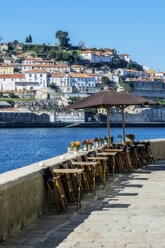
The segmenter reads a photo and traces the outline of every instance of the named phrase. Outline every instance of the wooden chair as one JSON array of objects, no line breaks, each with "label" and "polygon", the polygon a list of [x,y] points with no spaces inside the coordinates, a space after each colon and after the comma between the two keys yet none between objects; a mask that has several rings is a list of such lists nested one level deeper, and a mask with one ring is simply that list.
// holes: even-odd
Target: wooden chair
[{"label": "wooden chair", "polygon": [[54,176],[54,175],[51,168],[49,167],[43,170],[42,171],[43,176],[48,189],[49,195],[49,209],[51,212],[54,205],[58,213],[60,213],[68,210],[68,206],[65,194],[61,180],[60,176]]}]

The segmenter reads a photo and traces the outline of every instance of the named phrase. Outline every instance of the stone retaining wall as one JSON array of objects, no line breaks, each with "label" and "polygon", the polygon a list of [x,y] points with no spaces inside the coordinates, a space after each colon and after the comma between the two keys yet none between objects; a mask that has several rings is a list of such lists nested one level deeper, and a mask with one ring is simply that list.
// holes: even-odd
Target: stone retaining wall
[{"label": "stone retaining wall", "polygon": [[[47,206],[46,190],[41,172],[42,167],[39,167],[40,163],[36,163],[31,165],[11,171],[1,174],[0,175],[0,241],[4,240],[13,235],[14,233],[30,223],[40,216],[46,212]],[[155,140],[151,140],[151,145],[154,156],[156,160],[161,159],[165,159],[165,139],[159,139]],[[76,157],[78,155],[68,154],[64,154],[61,156],[59,156],[43,161],[44,167],[49,166],[56,167],[59,163]],[[82,152],[78,156],[85,154],[86,153]]]}]

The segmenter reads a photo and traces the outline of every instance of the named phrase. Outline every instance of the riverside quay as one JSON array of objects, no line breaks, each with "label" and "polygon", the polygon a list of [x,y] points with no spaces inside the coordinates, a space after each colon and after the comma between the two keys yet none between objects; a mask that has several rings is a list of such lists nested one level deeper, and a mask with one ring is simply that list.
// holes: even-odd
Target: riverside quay
[{"label": "riverside quay", "polygon": [[165,139],[158,139],[149,141],[142,141],[131,143],[128,142],[126,146],[114,144],[110,148],[105,145],[101,145],[96,147],[90,147],[89,151],[74,150],[62,155],[11,171],[4,173],[0,175],[0,247],[14,248],[37,247],[114,247],[165,247],[165,232],[164,228],[165,222],[164,209],[165,193],[165,185],[164,181],[165,173]]}]

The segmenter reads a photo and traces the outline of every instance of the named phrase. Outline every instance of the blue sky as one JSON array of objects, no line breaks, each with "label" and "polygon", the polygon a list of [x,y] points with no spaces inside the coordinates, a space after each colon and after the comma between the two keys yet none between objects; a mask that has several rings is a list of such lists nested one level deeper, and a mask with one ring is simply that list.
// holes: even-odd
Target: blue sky
[{"label": "blue sky", "polygon": [[107,0],[57,0],[30,0],[26,1],[20,0],[10,0],[6,1],[0,0],[1,4],[0,15],[0,35],[4,38],[3,42],[12,41],[16,39],[24,43],[26,35],[32,34],[33,39],[33,43],[45,43],[49,42],[53,44],[57,42],[55,39],[55,32],[60,29],[68,32],[71,40],[71,43],[75,45],[82,39],[88,47],[115,48],[121,53],[126,53],[130,54],[132,59],[144,65],[146,65],[158,71],[165,71],[165,16],[164,12],[165,8],[165,1],[163,0]]}]

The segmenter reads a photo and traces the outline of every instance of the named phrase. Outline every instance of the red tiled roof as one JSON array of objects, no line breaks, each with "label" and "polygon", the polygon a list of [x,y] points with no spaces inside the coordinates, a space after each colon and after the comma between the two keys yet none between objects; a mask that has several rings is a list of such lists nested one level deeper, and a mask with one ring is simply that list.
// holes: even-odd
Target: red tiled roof
[{"label": "red tiled roof", "polygon": [[87,74],[81,73],[73,73],[69,75],[70,77],[81,78],[95,78]]},{"label": "red tiled roof", "polygon": [[31,113],[27,108],[21,107],[14,107],[12,108],[6,108],[0,109],[0,112],[19,112],[17,113],[22,112],[27,112]]},{"label": "red tiled roof", "polygon": [[50,77],[65,77],[67,75],[63,73],[59,73],[57,74],[51,74]]},{"label": "red tiled roof", "polygon": [[120,54],[120,56],[130,56],[127,54]]},{"label": "red tiled roof", "polygon": [[25,72],[28,73],[48,73],[46,71],[39,69],[32,69],[32,70]]},{"label": "red tiled roof", "polygon": [[0,78],[25,78],[25,74],[0,74]]},{"label": "red tiled roof", "polygon": [[83,65],[72,65],[71,67],[79,68],[79,67],[83,68]]}]

